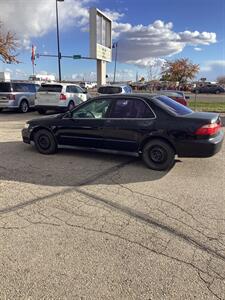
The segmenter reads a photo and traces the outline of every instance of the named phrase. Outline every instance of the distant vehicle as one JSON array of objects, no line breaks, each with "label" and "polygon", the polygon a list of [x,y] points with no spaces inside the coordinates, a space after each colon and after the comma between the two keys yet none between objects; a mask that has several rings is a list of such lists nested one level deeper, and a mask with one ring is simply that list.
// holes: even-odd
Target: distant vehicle
[{"label": "distant vehicle", "polygon": [[161,90],[159,93],[159,94],[167,96],[172,99],[179,103],[185,105],[183,106],[187,106],[188,104],[187,100],[191,98],[190,97],[185,95],[185,93],[181,91],[171,90]]},{"label": "distant vehicle", "polygon": [[35,106],[36,110],[41,114],[45,114],[47,110],[63,111],[72,110],[76,106],[90,98],[90,95],[79,86],[77,85],[66,83],[54,83],[49,84],[42,84],[36,95]]},{"label": "distant vehicle", "polygon": [[116,85],[112,84],[114,85],[108,85],[100,86],[97,91],[97,93],[101,95],[102,94],[106,94],[104,95],[111,94],[131,94],[132,92],[132,88],[128,85]]},{"label": "distant vehicle", "polygon": [[122,95],[111,95],[98,97],[91,99],[65,114],[60,114],[53,116],[29,121],[22,132],[23,142],[28,143],[35,144],[37,150],[43,154],[51,154],[57,152],[57,148],[69,148],[94,150],[102,152],[130,154],[130,155],[141,156],[148,167],[155,170],[168,170],[173,166],[175,159],[175,155],[182,157],[208,157],[213,155],[219,151],[222,145],[224,134],[221,128],[221,122],[219,114],[213,113],[194,112],[190,109],[180,104],[165,96],[153,96],[149,94],[124,94]]},{"label": "distant vehicle", "polygon": [[31,81],[40,82],[40,83],[43,82],[54,82],[55,80],[55,75],[47,74],[43,75],[45,74],[37,74],[29,76],[29,80]]},{"label": "distant vehicle", "polygon": [[222,87],[218,85],[210,84],[206,84],[208,85],[199,86],[195,87],[192,91],[194,93],[210,93],[217,94],[224,93],[225,91],[225,89]]},{"label": "distant vehicle", "polygon": [[36,84],[32,83],[24,82],[0,82],[0,112],[4,109],[9,109],[18,110],[23,113],[25,113],[29,111],[29,109],[34,107],[35,103],[35,98],[36,92],[40,86]]},{"label": "distant vehicle", "polygon": [[97,86],[97,83],[91,82],[80,82],[80,84],[79,84],[81,88],[85,89],[89,89],[93,88]]}]

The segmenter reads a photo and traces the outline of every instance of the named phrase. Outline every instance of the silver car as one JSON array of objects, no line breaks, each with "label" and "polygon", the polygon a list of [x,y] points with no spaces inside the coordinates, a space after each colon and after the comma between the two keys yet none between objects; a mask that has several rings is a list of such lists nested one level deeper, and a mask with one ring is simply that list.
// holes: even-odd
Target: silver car
[{"label": "silver car", "polygon": [[23,113],[24,113],[28,112],[30,108],[34,107],[35,103],[35,99],[37,88],[38,90],[39,85],[33,83],[23,82],[0,82],[0,112],[4,109],[9,109],[18,110]]}]

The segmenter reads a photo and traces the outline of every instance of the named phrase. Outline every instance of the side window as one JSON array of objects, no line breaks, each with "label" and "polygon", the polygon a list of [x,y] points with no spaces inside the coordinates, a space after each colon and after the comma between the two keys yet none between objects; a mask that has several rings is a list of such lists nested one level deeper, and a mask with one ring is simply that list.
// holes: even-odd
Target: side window
[{"label": "side window", "polygon": [[66,92],[69,93],[73,93],[72,88],[71,86],[67,86],[66,88]]},{"label": "side window", "polygon": [[34,84],[28,84],[27,87],[29,91],[29,92],[34,93],[36,93],[36,89]]},{"label": "side window", "polygon": [[14,92],[29,92],[28,86],[27,84],[19,83],[13,83],[13,88]]},{"label": "side window", "polygon": [[71,86],[71,93],[78,93],[77,87],[75,86]]},{"label": "side window", "polygon": [[154,118],[154,114],[145,102],[141,100],[135,99],[125,99],[123,100],[117,100],[113,107],[112,112],[111,110],[110,118]]},{"label": "side window", "polygon": [[105,118],[107,112],[109,108],[111,102],[110,100],[106,100],[102,99],[104,100],[95,100],[88,103],[84,105],[78,109],[75,109],[73,112],[73,118],[94,118],[98,119]]}]

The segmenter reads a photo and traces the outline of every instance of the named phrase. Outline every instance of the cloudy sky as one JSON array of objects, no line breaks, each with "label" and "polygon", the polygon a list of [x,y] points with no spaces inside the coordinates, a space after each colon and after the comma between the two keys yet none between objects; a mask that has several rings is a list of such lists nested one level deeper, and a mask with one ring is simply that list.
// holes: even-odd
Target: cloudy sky
[{"label": "cloudy sky", "polygon": [[[206,77],[210,80],[215,80],[217,76],[225,74],[225,0],[219,0],[83,0],[65,0],[59,4],[61,51],[63,55],[80,54],[84,56],[89,56],[88,12],[90,7],[97,7],[113,18],[113,39],[118,42],[118,79],[122,80],[135,78],[137,71],[140,76],[147,77],[149,66],[160,66],[165,59],[174,59],[188,56],[194,63],[200,64],[201,70],[197,78]],[[18,58],[22,62],[18,65],[11,65],[0,63],[0,70],[9,70],[14,78],[25,78],[33,72],[30,58],[31,44],[36,46],[36,52],[44,54],[56,54],[55,0],[0,0],[0,20],[3,24],[3,30],[10,30],[16,34],[20,45]],[[95,62],[91,61],[62,59],[62,74],[64,79],[79,79],[94,80],[96,73]],[[36,59],[36,73],[44,73],[57,74],[57,62],[55,58],[43,58]],[[107,66],[107,73],[112,77],[114,64],[113,62]]]}]

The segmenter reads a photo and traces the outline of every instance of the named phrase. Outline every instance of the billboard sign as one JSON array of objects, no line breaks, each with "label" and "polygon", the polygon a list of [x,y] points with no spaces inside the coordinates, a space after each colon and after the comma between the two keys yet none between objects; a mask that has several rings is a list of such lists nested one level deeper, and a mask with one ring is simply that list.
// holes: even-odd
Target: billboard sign
[{"label": "billboard sign", "polygon": [[90,45],[90,58],[106,61],[111,62],[112,58],[112,21],[106,15],[96,8],[91,8],[90,10],[89,23]]}]

